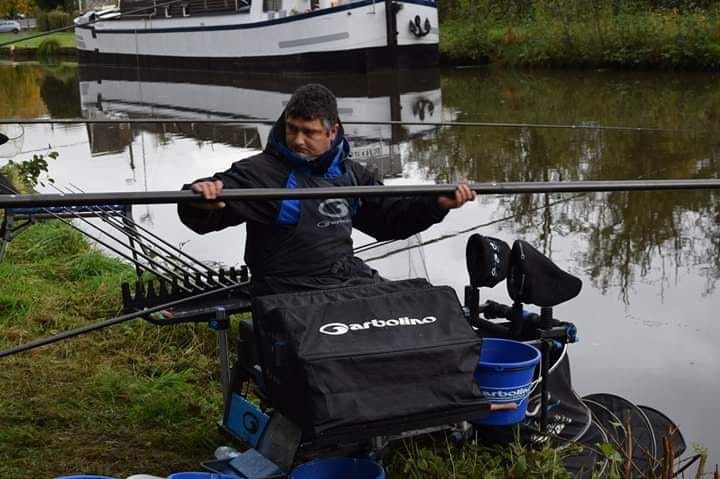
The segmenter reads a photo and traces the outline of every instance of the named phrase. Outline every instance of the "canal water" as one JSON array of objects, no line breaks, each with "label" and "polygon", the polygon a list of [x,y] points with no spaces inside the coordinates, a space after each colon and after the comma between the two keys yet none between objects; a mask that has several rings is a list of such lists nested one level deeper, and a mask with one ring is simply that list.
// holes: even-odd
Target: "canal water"
[{"label": "canal water", "polygon": [[[519,72],[467,68],[353,77],[340,76],[272,78],[214,72],[167,72],[90,68],[67,64],[50,68],[32,64],[0,64],[0,117],[116,119],[168,118],[196,121],[188,123],[103,124],[4,126],[22,134],[0,150],[0,161],[30,159],[34,153],[59,152],[59,159],[50,161],[50,175],[61,189],[77,187],[87,192],[173,190],[192,180],[223,169],[262,148],[270,127],[252,121],[276,119],[294,88],[310,80],[325,83],[335,91],[355,156],[391,184],[423,184],[464,180],[483,182],[584,180],[717,178],[720,172],[720,77],[704,74],[545,71]],[[375,245],[372,238],[356,233],[356,246],[369,245],[361,255],[390,279],[424,276],[436,284],[451,284],[461,296],[467,277],[463,250],[470,234],[478,233],[507,240],[526,239],[584,282],[579,297],[555,308],[556,317],[576,323],[581,341],[571,347],[574,387],[581,395],[607,391],[665,412],[678,423],[687,441],[709,448],[710,463],[720,462],[720,350],[720,297],[716,290],[720,276],[720,202],[716,191],[483,196],[417,237],[387,245]],[[140,223],[198,258],[231,266],[242,264],[244,230],[243,226],[199,237],[179,223],[173,206],[135,206],[134,216]],[[482,299],[510,302],[504,284],[481,292]],[[483,126],[437,126],[442,121],[497,123]],[[203,120],[244,119],[244,124],[203,124]],[[408,125],[354,124],[391,120],[413,123]],[[587,126],[614,126],[626,129],[592,129]]]}]

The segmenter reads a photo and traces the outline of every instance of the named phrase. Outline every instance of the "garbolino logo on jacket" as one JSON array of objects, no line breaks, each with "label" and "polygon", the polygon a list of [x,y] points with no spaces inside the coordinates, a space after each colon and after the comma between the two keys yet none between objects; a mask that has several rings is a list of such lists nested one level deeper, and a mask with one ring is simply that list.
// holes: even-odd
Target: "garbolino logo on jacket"
[{"label": "garbolino logo on jacket", "polygon": [[348,223],[351,222],[350,215],[350,207],[348,202],[344,199],[329,199],[321,202],[318,207],[318,212],[322,215],[331,219],[319,221],[316,225],[320,228],[326,228],[331,225]]}]

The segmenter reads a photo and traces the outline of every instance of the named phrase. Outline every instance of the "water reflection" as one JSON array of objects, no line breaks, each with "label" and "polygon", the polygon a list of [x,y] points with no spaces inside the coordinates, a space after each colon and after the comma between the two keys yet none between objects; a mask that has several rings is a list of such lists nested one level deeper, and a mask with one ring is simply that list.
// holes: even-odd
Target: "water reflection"
[{"label": "water reflection", "polygon": [[[167,118],[194,120],[225,120],[229,119],[274,120],[282,110],[294,89],[307,82],[321,82],[333,90],[338,98],[338,108],[341,119],[347,122],[358,121],[385,122],[392,120],[406,122],[438,122],[441,115],[440,75],[438,69],[404,75],[380,74],[364,77],[362,81],[350,76],[294,77],[260,76],[190,71],[115,69],[80,66],[80,83],[82,114],[88,119]],[[354,159],[365,164],[384,178],[402,176],[399,144],[426,134],[436,127],[423,125],[354,124],[344,126],[351,143]],[[160,142],[171,142],[173,135],[246,148],[262,149],[271,126],[256,123],[240,124],[171,123],[143,124],[138,129],[155,133]],[[103,154],[127,147],[132,141],[121,125],[113,127],[103,124],[88,124],[88,133],[93,154]]]},{"label": "water reflection", "polygon": [[[448,128],[438,131],[431,148],[447,161],[439,161],[433,168],[437,176],[452,179],[463,177],[478,181],[548,181],[598,179],[701,178],[716,177],[720,169],[720,145],[715,134],[720,116],[720,79],[688,75],[683,81],[666,81],[654,75],[583,74],[571,73],[523,78],[501,73],[488,77],[485,73],[448,75],[443,80],[444,107],[458,111],[458,120],[616,125],[665,129],[659,132],[541,128],[496,128],[492,129]],[[620,285],[624,301],[629,301],[628,290],[639,277],[644,277],[654,261],[672,260],[676,267],[703,265],[702,273],[706,279],[705,294],[712,291],[718,278],[720,223],[717,192],[698,191],[666,193],[615,193],[595,195],[549,207],[549,203],[558,201],[558,195],[521,195],[499,202],[499,215],[513,217],[517,232],[535,234],[547,253],[552,254],[552,235],[581,234],[587,239],[587,251],[578,257],[578,262],[589,274],[596,286],[605,291],[612,285]],[[471,96],[466,94],[468,84],[476,85],[479,93]]]}]

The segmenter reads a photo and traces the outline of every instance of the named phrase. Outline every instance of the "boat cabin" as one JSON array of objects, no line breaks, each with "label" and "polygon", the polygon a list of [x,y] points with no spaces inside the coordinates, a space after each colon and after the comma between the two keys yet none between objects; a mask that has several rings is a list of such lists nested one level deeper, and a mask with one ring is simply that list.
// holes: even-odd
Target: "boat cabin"
[{"label": "boat cabin", "polygon": [[119,5],[121,14],[125,16],[165,18],[226,14],[246,14],[253,19],[272,19],[301,14],[316,10],[352,3],[360,0],[168,0],[120,0]]}]

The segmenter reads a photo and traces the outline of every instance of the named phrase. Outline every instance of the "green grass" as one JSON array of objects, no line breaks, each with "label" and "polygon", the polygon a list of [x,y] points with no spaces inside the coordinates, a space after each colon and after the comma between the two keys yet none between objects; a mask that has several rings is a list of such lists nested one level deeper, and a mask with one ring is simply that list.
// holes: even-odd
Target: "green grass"
[{"label": "green grass", "polygon": [[[45,40],[52,39],[56,40],[62,48],[75,48],[76,44],[75,35],[73,31],[55,33],[45,36],[39,37],[24,41],[19,41],[24,37],[36,34],[39,32],[28,30],[22,30],[19,34],[5,33],[0,33],[0,43],[10,42],[12,41],[17,48],[38,48],[41,43]],[[4,46],[3,48],[8,48],[8,46]]]},{"label": "green grass", "polygon": [[[214,447],[224,442],[214,424],[222,415],[222,402],[214,335],[203,325],[184,325],[160,328],[137,319],[117,326],[2,359],[0,373],[0,476],[4,479],[23,479],[29,477],[52,477],[75,472],[114,475],[121,478],[141,471],[164,476],[173,471],[197,470],[199,462],[211,458]],[[11,242],[7,255],[0,263],[0,349],[115,316],[120,313],[120,282],[134,279],[134,270],[92,249],[80,234],[60,223],[48,222],[31,228]]]},{"label": "green grass", "polygon": [[[507,446],[484,446],[475,441],[470,441],[460,446],[451,445],[445,436],[441,436],[405,441],[387,460],[388,477],[395,478],[422,479],[476,479],[544,478],[569,479],[573,477],[565,468],[563,464],[564,458],[581,450],[580,446],[572,446],[559,451],[547,445],[540,449],[534,450],[522,446],[518,439]],[[616,473],[617,468],[613,468],[607,476],[613,479],[619,479]]]},{"label": "green grass", "polygon": [[482,64],[489,63],[513,66],[544,67],[609,67],[623,69],[647,69],[720,71],[720,31],[717,27],[720,17],[716,12],[685,12],[641,10],[630,10],[614,13],[611,9],[562,15],[567,9],[556,11],[541,6],[551,2],[544,2],[537,8],[534,17],[521,19],[513,18],[501,19],[479,9],[465,16],[447,19],[440,24],[440,51],[444,61],[454,64]]}]

